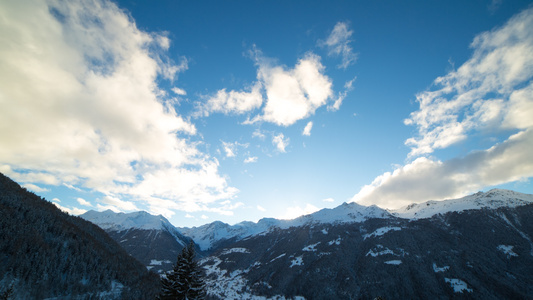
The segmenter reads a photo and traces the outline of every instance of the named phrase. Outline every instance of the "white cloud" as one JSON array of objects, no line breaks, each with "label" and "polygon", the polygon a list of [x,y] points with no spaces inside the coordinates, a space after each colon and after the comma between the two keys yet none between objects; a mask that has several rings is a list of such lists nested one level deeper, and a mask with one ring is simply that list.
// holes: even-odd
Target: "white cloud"
[{"label": "white cloud", "polygon": [[308,122],[304,129],[302,133],[302,135],[306,136],[310,136],[311,135],[311,131],[313,126],[313,122],[311,121],[309,122]]},{"label": "white cloud", "polygon": [[185,218],[193,218],[195,217],[187,213],[185,216]]},{"label": "white cloud", "polygon": [[61,201],[61,200],[57,198],[53,198],[52,201],[60,203]]},{"label": "white cloud", "polygon": [[309,52],[304,58],[300,59],[297,65],[292,70],[287,70],[281,66],[276,66],[272,65],[271,61],[263,57],[259,51],[255,51],[256,63],[259,67],[258,74],[258,80],[262,83],[265,88],[267,98],[264,106],[262,115],[258,115],[249,122],[254,123],[260,121],[264,121],[283,126],[288,126],[293,124],[297,121],[308,117],[314,113],[316,109],[326,104],[333,94],[332,85],[330,78],[323,74],[324,68],[320,61],[320,57]]},{"label": "white cloud", "polygon": [[379,176],[369,185],[364,186],[361,190],[352,200],[365,205],[375,204],[382,207],[391,208],[398,208],[411,203],[423,202],[429,200],[441,200],[463,196],[486,186],[491,186],[524,179],[533,176],[533,158],[531,151],[533,144],[533,129],[528,129],[512,136],[504,142],[485,150],[472,152],[464,157],[450,160],[444,162],[423,157],[417,159],[411,163]]},{"label": "white cloud", "polygon": [[[115,197],[109,196],[104,196],[104,197],[98,200],[100,202],[116,208],[120,211],[136,211],[140,210],[133,202],[121,200]],[[79,200],[82,198],[78,198],[79,203],[83,205]]]},{"label": "white cloud", "polygon": [[533,9],[528,9],[512,18],[504,26],[476,36],[471,46],[474,51],[473,56],[458,69],[436,79],[434,84],[438,89],[425,91],[416,96],[421,108],[412,114],[404,123],[417,126],[419,135],[407,140],[406,144],[412,146],[410,157],[431,153],[436,149],[446,148],[459,141],[466,140],[472,132],[495,132],[501,134],[508,130],[514,133],[504,141],[484,150],[470,152],[466,156],[443,161],[422,157],[379,176],[369,185],[363,187],[352,199],[362,204],[375,204],[389,208],[396,208],[415,202],[459,197],[482,188],[526,179],[533,176],[533,157],[530,152],[533,147],[533,32]]},{"label": "white cloud", "polygon": [[226,154],[226,157],[235,157],[235,145],[232,143],[222,142],[224,150]]},{"label": "white cloud", "polygon": [[265,212],[267,210],[265,208],[259,205],[258,204],[256,208],[258,208],[256,209],[262,212]]},{"label": "white cloud", "polygon": [[338,65],[338,68],[346,69],[349,66],[355,62],[357,58],[357,54],[353,52],[353,50],[350,44],[352,42],[351,38],[353,34],[353,31],[349,29],[348,24],[344,22],[338,22],[330,34],[325,42],[319,43],[327,47],[329,56],[340,56],[342,59],[342,63]]},{"label": "white cloud", "polygon": [[494,128],[513,129],[523,129],[531,127],[531,97],[533,69],[533,34],[530,29],[533,25],[533,9],[528,9],[514,17],[503,27],[477,35],[471,45],[474,51],[473,56],[459,68],[434,81],[435,90],[428,90],[417,95],[417,101],[420,105],[420,110],[413,112],[404,124],[417,126],[419,135],[407,140],[405,144],[412,147],[410,155],[415,156],[431,153],[436,149],[442,149],[468,138],[470,132],[476,130],[490,130]]},{"label": "white cloud", "polygon": [[252,133],[252,137],[258,138],[262,140],[264,140],[266,136],[260,131],[262,130],[257,129]]},{"label": "white cloud", "polygon": [[322,200],[325,202],[331,203],[335,201],[333,198],[327,198]]},{"label": "white cloud", "polygon": [[48,192],[51,190],[44,188],[42,188],[34,184],[28,183],[26,183],[21,186],[31,191],[38,193],[44,192]]},{"label": "white cloud", "polygon": [[203,215],[202,214],[201,219],[205,220],[209,219],[209,217],[205,215]]},{"label": "white cloud", "polygon": [[186,91],[182,89],[177,87],[173,87],[171,90],[176,94],[182,96],[183,96],[187,95]]},{"label": "white cloud", "polygon": [[299,206],[288,207],[285,212],[281,217],[278,218],[282,219],[294,219],[300,216],[310,214],[315,212],[319,210],[319,208],[311,204],[307,203],[305,207],[303,209]]},{"label": "white cloud", "polygon": [[222,141],[222,146],[226,155],[226,157],[235,157],[237,153],[239,147],[244,148],[246,148],[250,145],[247,143],[241,144],[243,143],[236,142],[230,143],[232,142],[226,142]]},{"label": "white cloud", "polygon": [[284,137],[283,133],[280,133],[280,134],[273,136],[272,142],[276,147],[279,152],[281,152],[285,153],[286,151],[286,147],[288,146],[290,139]]},{"label": "white cloud", "polygon": [[356,79],[356,77],[355,77],[351,80],[346,82],[344,86],[344,91],[338,93],[337,99],[335,100],[333,104],[327,106],[327,110],[330,111],[335,111],[339,110],[342,103],[347,96],[349,92],[353,90],[353,84]]},{"label": "white cloud", "polygon": [[260,51],[254,47],[251,53],[257,67],[257,81],[249,88],[243,91],[228,91],[224,89],[219,90],[214,96],[209,97],[205,103],[199,105],[197,116],[207,116],[213,112],[220,112],[226,114],[241,114],[253,111],[262,107],[262,112],[251,119],[247,119],[243,124],[251,124],[262,121],[269,122],[282,126],[289,126],[302,119],[306,118],[315,113],[316,109],[330,102],[333,94],[331,79],[323,74],[324,68],[320,61],[320,57],[308,52],[292,69],[276,64],[270,59],[264,57]]},{"label": "white cloud", "polygon": [[260,107],[263,101],[263,98],[261,94],[261,83],[257,83],[247,91],[243,91],[239,92],[235,91],[231,91],[227,92],[226,89],[219,90],[216,94],[208,99],[206,103],[202,104],[199,108],[199,115],[206,116],[213,112],[220,112],[226,114],[242,114],[253,110]]},{"label": "white cloud", "polygon": [[244,161],[244,163],[254,163],[258,161],[258,157],[254,157],[256,156],[252,157],[247,157]]},{"label": "white cloud", "polygon": [[70,189],[80,192],[82,192],[82,190],[81,189],[76,187],[72,185],[67,183],[63,183],[63,185]]},{"label": "white cloud", "polygon": [[74,207],[75,208],[69,208],[62,206],[59,204],[55,202],[52,202],[54,205],[64,212],[68,213],[71,215],[80,215],[86,212],[87,212],[87,210]]},{"label": "white cloud", "polygon": [[82,198],[77,198],[77,202],[81,205],[89,207],[92,207],[91,203]]},{"label": "white cloud", "polygon": [[[177,208],[199,202],[209,205],[209,201],[233,196],[236,192],[218,172],[218,161],[198,151],[196,144],[182,136],[196,134],[195,126],[179,116],[157,83],[160,78],[175,79],[177,74],[187,69],[187,60],[183,57],[176,65],[164,55],[171,43],[166,36],[140,31],[130,17],[110,1],[99,0],[83,1],[36,1],[1,3],[0,50],[0,144],[0,165],[7,175],[20,182],[60,185],[64,183],[97,191],[112,197],[147,202],[162,193],[147,186],[147,182],[163,182],[165,198],[169,201],[160,209]],[[186,173],[186,192],[170,186],[183,186],[178,183]],[[130,209],[136,205],[117,205]]]}]

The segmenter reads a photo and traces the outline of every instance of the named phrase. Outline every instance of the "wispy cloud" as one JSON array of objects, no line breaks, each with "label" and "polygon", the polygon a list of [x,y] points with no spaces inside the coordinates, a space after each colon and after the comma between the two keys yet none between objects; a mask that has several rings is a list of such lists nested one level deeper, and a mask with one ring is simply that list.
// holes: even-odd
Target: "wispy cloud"
[{"label": "wispy cloud", "polygon": [[357,59],[357,54],[353,52],[351,45],[352,39],[353,31],[349,29],[348,23],[344,22],[338,22],[335,26],[330,34],[326,40],[318,43],[322,45],[327,47],[328,51],[328,55],[333,56],[340,56],[342,60],[341,64],[338,65],[338,69],[339,68],[345,69],[354,63]]},{"label": "wispy cloud", "polygon": [[254,163],[258,161],[258,157],[252,156],[254,157],[247,157],[244,161],[244,163]]},{"label": "wispy cloud", "polygon": [[56,207],[63,211],[68,213],[72,215],[80,215],[86,212],[87,212],[87,210],[74,207],[73,208],[69,208],[61,205],[56,202],[52,202]]},{"label": "wispy cloud", "polygon": [[[218,199],[234,196],[237,190],[228,186],[224,177],[218,173],[218,161],[197,149],[197,145],[188,138],[196,133],[196,127],[177,113],[158,84],[161,79],[173,80],[189,66],[186,58],[174,63],[164,55],[171,45],[167,36],[140,31],[128,16],[112,2],[104,0],[84,1],[35,1],[3,3],[0,51],[0,88],[4,102],[0,111],[0,168],[17,181],[28,183],[65,184],[99,192],[112,197],[147,203],[162,194],[172,203],[178,203],[172,209],[193,202],[200,202],[207,206]],[[155,186],[164,186],[163,191],[148,187],[148,182],[160,182]],[[114,203],[121,210],[136,207]],[[175,94],[184,94],[184,90],[174,89]],[[163,210],[171,206],[158,207]]]},{"label": "wispy cloud", "polygon": [[[435,89],[429,90],[416,95],[420,110],[413,112],[404,124],[417,126],[419,136],[407,139],[406,144],[412,147],[411,156],[415,156],[430,153],[437,149],[445,148],[467,138],[469,133],[474,130],[488,130],[492,128],[509,129],[524,129],[530,127],[531,114],[527,115],[531,110],[529,97],[532,87],[531,79],[533,74],[533,36],[530,29],[533,25],[533,10],[529,9],[514,17],[503,27],[477,35],[471,45],[474,51],[473,56],[458,69],[434,80]],[[524,113],[517,112],[525,109]]]},{"label": "wispy cloud", "polygon": [[39,193],[43,192],[47,192],[51,190],[44,188],[42,188],[34,184],[28,183],[22,185],[23,187],[31,191]]},{"label": "wispy cloud", "polygon": [[394,208],[410,203],[432,199],[436,200],[460,196],[484,187],[516,181],[533,176],[533,157],[530,152],[533,146],[533,42],[533,9],[528,9],[509,20],[504,26],[476,36],[471,46],[473,50],[473,56],[458,69],[450,72],[445,76],[437,78],[434,83],[435,88],[416,95],[421,109],[412,113],[404,123],[417,126],[419,136],[407,139],[406,144],[412,147],[410,158],[430,153],[437,149],[446,148],[459,141],[467,139],[471,133],[481,131],[503,133],[507,130],[514,132],[507,139],[487,149],[472,152],[463,157],[442,162],[432,158],[420,157],[409,163],[377,177],[371,184],[363,187],[353,200],[366,204],[376,204],[386,207]]},{"label": "wispy cloud", "polygon": [[302,135],[306,136],[310,136],[311,135],[311,131],[313,126],[313,122],[311,121],[309,122],[308,122],[304,129],[302,133]]},{"label": "wispy cloud", "polygon": [[77,198],[77,202],[81,205],[89,207],[92,207],[92,204],[86,200],[82,198]]},{"label": "wispy cloud", "polygon": [[275,147],[276,145],[277,150],[280,152],[285,153],[286,151],[286,147],[288,146],[290,139],[285,137],[283,133],[279,133],[279,134],[273,136],[272,142]]},{"label": "wispy cloud", "polygon": [[261,92],[261,83],[257,82],[252,87],[245,91],[226,91],[226,89],[219,90],[215,95],[209,98],[206,103],[199,104],[198,110],[198,114],[202,116],[207,116],[211,113],[215,112],[227,114],[242,114],[251,111],[260,107],[263,102],[263,98]]}]

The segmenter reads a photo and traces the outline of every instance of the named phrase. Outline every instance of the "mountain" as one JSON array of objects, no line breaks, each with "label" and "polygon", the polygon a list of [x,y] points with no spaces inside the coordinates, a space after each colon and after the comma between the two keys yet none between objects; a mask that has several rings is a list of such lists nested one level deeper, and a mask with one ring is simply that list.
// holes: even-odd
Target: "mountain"
[{"label": "mountain", "polygon": [[403,218],[416,219],[428,218],[438,214],[442,214],[453,211],[458,212],[475,209],[494,209],[502,207],[516,207],[528,204],[533,203],[533,195],[524,194],[508,190],[498,189],[493,189],[485,193],[481,192],[458,199],[454,199],[441,201],[429,201],[419,204],[412,204],[400,209],[391,212],[395,215]]},{"label": "mountain", "polygon": [[101,212],[89,211],[81,215],[80,217],[97,225],[103,229],[131,255],[145,265],[150,270],[158,273],[162,273],[171,269],[183,247],[189,243],[192,239],[186,237],[164,217],[160,215],[155,216],[143,211],[130,213],[116,213],[110,210]]},{"label": "mountain", "polygon": [[209,294],[214,298],[247,299],[257,298],[330,299],[373,299],[379,296],[388,299],[533,299],[533,196],[502,190],[492,190],[459,199],[419,204],[389,214],[375,208],[373,214],[367,214],[354,204],[344,204],[337,208],[320,212],[275,226],[261,233],[238,239],[214,250],[210,256],[200,261],[206,271]]},{"label": "mountain", "polygon": [[256,223],[252,222],[243,222],[233,225],[231,225],[218,221],[198,227],[188,228],[180,228],[181,232],[195,241],[202,250],[206,251],[215,249],[244,238],[259,234],[265,234],[270,231],[277,229],[287,229],[293,227],[303,226],[317,224],[331,224],[354,223],[361,222],[365,220],[379,218],[389,218],[393,217],[390,213],[376,206],[365,207],[355,203],[345,203],[333,209],[324,209],[309,215],[302,216],[292,220],[281,220],[270,218],[265,218],[260,220]]},{"label": "mountain", "polygon": [[0,173],[0,286],[4,288],[12,286],[14,291],[13,298],[19,299],[69,298],[144,299],[154,298],[159,285],[157,275],[148,272],[142,264],[130,256],[100,228],[78,217],[71,216],[60,211],[55,205],[28,191],[4,175]]}]

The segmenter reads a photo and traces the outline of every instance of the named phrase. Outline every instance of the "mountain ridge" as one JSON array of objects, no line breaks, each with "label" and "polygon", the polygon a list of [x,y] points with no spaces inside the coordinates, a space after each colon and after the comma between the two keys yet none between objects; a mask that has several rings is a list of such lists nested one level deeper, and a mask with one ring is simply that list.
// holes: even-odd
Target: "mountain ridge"
[{"label": "mountain ridge", "polygon": [[[432,200],[407,206],[396,210],[386,210],[374,205],[364,206],[354,202],[344,203],[334,208],[325,208],[311,214],[305,215],[289,220],[270,218],[262,218],[257,222],[245,221],[232,225],[220,221],[216,221],[196,227],[176,227],[161,215],[155,216],[145,212],[121,213],[115,213],[109,210],[102,212],[89,211],[81,217],[95,216],[86,219],[92,221],[104,229],[118,231],[135,228],[141,229],[160,229],[164,226],[176,229],[178,233],[190,238],[197,244],[202,251],[208,251],[215,248],[225,241],[238,240],[252,236],[267,233],[275,228],[280,229],[309,225],[327,224],[358,223],[372,218],[385,219],[397,217],[407,219],[417,219],[430,218],[435,215],[456,211],[461,212],[466,210],[503,207],[507,206],[514,207],[533,203],[533,195],[502,189],[492,189],[486,192],[480,192],[459,198],[436,201]],[[133,219],[146,221],[146,224],[139,224],[136,228]]]}]

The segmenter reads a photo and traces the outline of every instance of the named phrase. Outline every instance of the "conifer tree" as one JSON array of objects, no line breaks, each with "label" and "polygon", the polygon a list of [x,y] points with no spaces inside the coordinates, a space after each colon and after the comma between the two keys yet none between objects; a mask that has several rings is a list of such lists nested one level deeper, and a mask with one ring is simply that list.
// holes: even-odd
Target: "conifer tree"
[{"label": "conifer tree", "polygon": [[188,246],[183,248],[181,253],[178,255],[176,264],[174,266],[173,270],[169,271],[166,275],[162,277],[162,289],[159,298],[160,300],[175,299],[200,300],[205,299],[206,293],[201,270],[195,258],[194,244],[191,242]]}]

